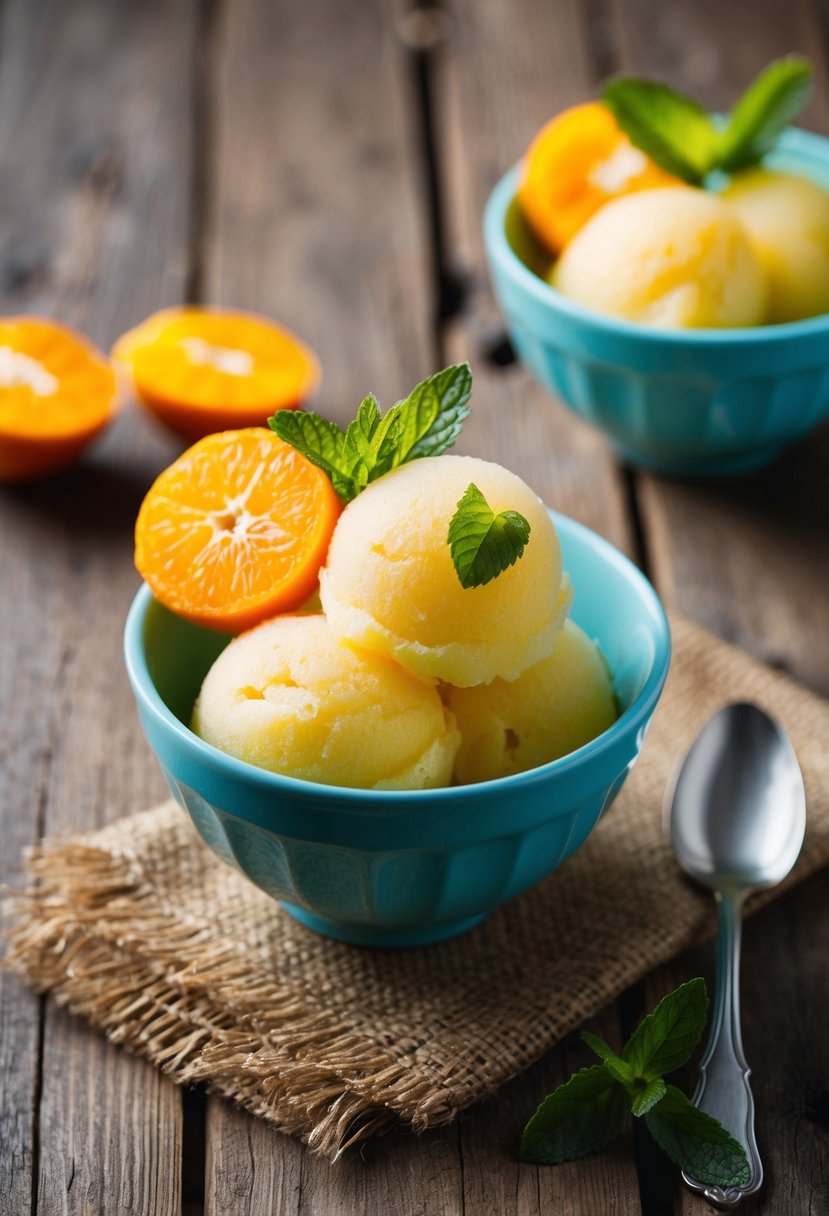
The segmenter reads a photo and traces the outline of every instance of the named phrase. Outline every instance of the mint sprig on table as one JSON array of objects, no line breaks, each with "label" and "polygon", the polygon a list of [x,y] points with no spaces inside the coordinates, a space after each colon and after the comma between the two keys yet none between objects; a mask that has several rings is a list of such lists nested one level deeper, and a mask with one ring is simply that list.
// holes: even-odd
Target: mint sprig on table
[{"label": "mint sprig on table", "polygon": [[700,1038],[707,1018],[708,998],[705,982],[700,977],[684,984],[662,999],[652,1013],[646,1016],[625,1045],[621,1057],[599,1037],[585,1032],[581,1037],[603,1062],[579,1071],[543,1101],[524,1129],[520,1150],[522,1160],[545,1164],[558,1164],[585,1156],[607,1145],[619,1132],[629,1112],[644,1119],[651,1136],[676,1165],[697,1181],[722,1187],[743,1185],[749,1181],[749,1165],[744,1148],[718,1121],[696,1108],[676,1086],[665,1083],[664,1076],[687,1062]]},{"label": "mint sprig on table", "polygon": [[689,97],[660,82],[632,77],[617,77],[609,81],[603,91],[602,98],[631,142],[667,171],[693,185],[701,185],[708,174],[716,170],[731,172],[756,164],[770,151],[781,132],[800,112],[806,103],[811,89],[812,71],[809,61],[803,57],[792,55],[773,62],[761,72],[733,107],[724,124]]},{"label": "mint sprig on table", "polygon": [[347,504],[371,483],[393,468],[412,460],[441,454],[452,446],[470,412],[467,404],[473,387],[469,363],[448,366],[417,385],[405,399],[396,403],[382,416],[377,398],[370,392],[359,406],[356,417],[344,432],[336,423],[310,411],[283,409],[267,420],[271,429],[329,476],[336,493]]},{"label": "mint sprig on table", "polygon": [[[470,411],[468,404],[472,388],[472,375],[468,362],[446,367],[417,385],[407,397],[382,414],[376,397],[370,392],[359,405],[356,417],[343,431],[336,423],[309,410],[283,409],[268,419],[270,429],[328,475],[339,498],[347,504],[373,482],[394,468],[416,459],[440,455],[454,444]],[[450,523],[447,539],[456,571],[464,589],[479,586],[491,581],[521,557],[530,535],[530,524],[519,512],[506,510],[496,515],[477,486],[469,484]]]},{"label": "mint sprig on table", "polygon": [[508,510],[495,514],[481,491],[474,483],[470,483],[459,502],[449,526],[448,540],[454,565],[462,586],[466,589],[486,584],[515,563],[522,555],[530,535],[530,523],[518,511]]}]

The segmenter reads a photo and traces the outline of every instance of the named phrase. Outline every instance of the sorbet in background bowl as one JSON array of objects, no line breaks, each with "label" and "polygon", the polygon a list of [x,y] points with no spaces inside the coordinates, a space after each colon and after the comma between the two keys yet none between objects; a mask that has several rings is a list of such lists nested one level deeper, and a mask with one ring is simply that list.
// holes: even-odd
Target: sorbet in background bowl
[{"label": "sorbet in background bowl", "polygon": [[[564,294],[548,283],[552,257],[538,244],[516,200],[522,166],[516,166],[498,183],[487,204],[484,220],[486,249],[494,287],[516,351],[543,384],[581,416],[601,429],[627,460],[662,472],[694,476],[724,476],[759,468],[829,415],[829,314],[781,324],[746,325],[732,328],[661,329],[602,312]],[[773,152],[765,158],[765,168],[801,176],[829,191],[829,140],[791,128],[781,135]]]},{"label": "sorbet in background bowl", "polygon": [[552,286],[576,302],[607,315],[673,330],[759,325],[763,320],[767,301],[766,272],[746,230],[726,202],[708,191],[680,186],[627,194],[607,203],[571,238],[548,275]]},{"label": "sorbet in background bowl", "polygon": [[606,541],[565,517],[553,514],[563,564],[576,590],[571,618],[597,643],[610,668],[619,715],[609,728],[569,755],[525,772],[475,784],[413,790],[341,788],[275,773],[222,752],[190,731],[193,707],[205,676],[230,639],[177,617],[156,602],[146,587],[139,591],[127,621],[125,639],[127,665],[143,727],[174,794],[210,847],[309,926],[331,936],[364,945],[411,946],[440,941],[473,926],[497,905],[527,889],[556,868],[584,842],[621,787],[640,750],[667,673],[670,645],[667,621],[657,596],[641,573]]}]

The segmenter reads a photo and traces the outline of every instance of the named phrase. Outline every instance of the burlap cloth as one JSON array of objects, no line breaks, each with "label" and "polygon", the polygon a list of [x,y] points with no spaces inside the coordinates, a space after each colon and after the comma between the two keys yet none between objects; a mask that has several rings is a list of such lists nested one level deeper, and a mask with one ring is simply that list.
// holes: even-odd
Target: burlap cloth
[{"label": "burlap cloth", "polygon": [[339,945],[302,927],[201,844],[184,813],[169,802],[95,833],[38,847],[29,859],[33,891],[16,902],[7,963],[37,986],[182,1082],[201,1081],[332,1158],[347,1146],[400,1120],[418,1131],[446,1122],[505,1082],[644,973],[712,931],[712,901],[680,876],[663,837],[660,808],[669,772],[708,715],[730,699],[752,699],[772,710],[790,731],[804,772],[809,808],[807,843],[788,886],[829,860],[829,704],[683,620],[673,620],[675,660],[640,761],[618,801],[581,850],[558,871],[464,937],[431,948],[394,952]]}]

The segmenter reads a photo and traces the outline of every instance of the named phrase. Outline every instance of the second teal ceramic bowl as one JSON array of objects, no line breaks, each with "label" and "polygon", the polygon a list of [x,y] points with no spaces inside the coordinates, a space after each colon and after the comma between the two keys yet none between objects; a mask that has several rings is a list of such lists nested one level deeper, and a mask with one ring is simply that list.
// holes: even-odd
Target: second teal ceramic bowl
[{"label": "second teal ceramic bowl", "polygon": [[[771,461],[785,446],[804,435],[829,414],[829,314],[781,325],[726,330],[664,331],[601,315],[569,300],[540,277],[549,261],[537,246],[515,201],[520,166],[514,167],[496,186],[485,208],[484,235],[492,279],[515,349],[541,382],[580,415],[603,431],[627,460],[660,472],[689,476],[725,476],[751,471]],[[802,174],[829,188],[829,140],[799,130],[787,130],[767,165]]]},{"label": "second teal ceramic bowl", "polygon": [[307,925],[327,935],[358,944],[397,947],[434,943],[470,928],[497,905],[527,889],[557,867],[582,844],[614,798],[637,757],[667,673],[670,648],[668,624],[656,594],[641,573],[609,543],[575,522],[554,514],[567,570],[576,589],[572,616],[599,644],[612,669],[621,716],[609,730],[577,751],[557,761],[520,775],[474,785],[410,792],[377,792],[318,785],[269,772],[232,758],[200,740],[188,728],[192,707],[206,672],[228,640],[180,620],[158,604],[145,586],[136,596],[125,629],[126,661],[143,728],[173,793],[209,846]]}]

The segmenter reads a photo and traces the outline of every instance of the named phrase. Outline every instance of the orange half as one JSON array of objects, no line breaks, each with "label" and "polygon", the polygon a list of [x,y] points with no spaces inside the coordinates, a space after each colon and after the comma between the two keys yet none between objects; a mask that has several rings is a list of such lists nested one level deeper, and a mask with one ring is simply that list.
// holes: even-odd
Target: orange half
[{"label": "orange half", "polygon": [[518,197],[523,212],[538,238],[553,255],[557,254],[597,210],[611,199],[636,191],[684,184],[659,167],[631,143],[618,126],[612,112],[600,102],[591,102],[568,109],[547,123],[534,138],[527,152]]},{"label": "orange half", "polygon": [[262,425],[275,410],[299,406],[312,395],[321,379],[316,355],[295,336],[270,320],[237,311],[191,307],[160,311],[120,338],[113,349],[113,358],[128,371],[138,400],[173,431],[191,441],[225,429]]},{"label": "orange half", "polygon": [[135,564],[158,600],[172,611],[199,624],[222,631],[239,632],[277,614],[298,609],[313,592],[341,506],[326,474],[264,427],[216,433],[197,442],[157,478],[140,507],[135,534]]},{"label": "orange half", "polygon": [[26,481],[49,475],[69,465],[110,420],[116,409],[116,381],[108,359],[79,333],[48,319],[25,316],[0,318],[0,481]]}]

